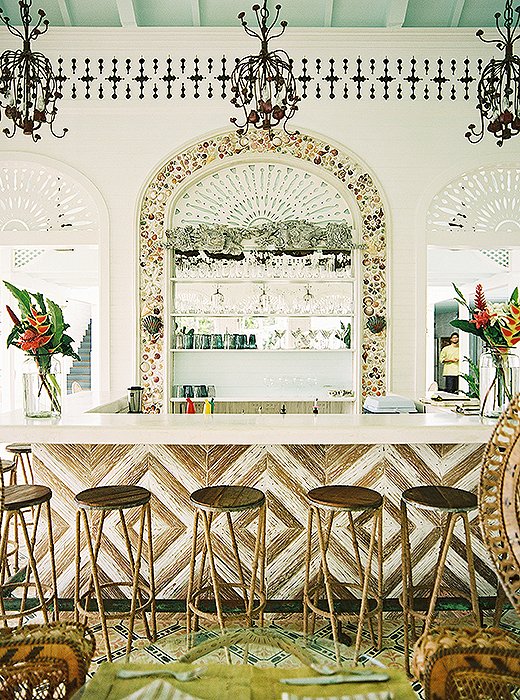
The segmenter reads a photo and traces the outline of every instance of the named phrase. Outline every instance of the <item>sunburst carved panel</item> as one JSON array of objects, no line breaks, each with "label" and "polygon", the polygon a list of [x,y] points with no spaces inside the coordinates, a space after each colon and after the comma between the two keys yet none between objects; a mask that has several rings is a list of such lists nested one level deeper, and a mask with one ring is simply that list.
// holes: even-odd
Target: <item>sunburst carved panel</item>
[{"label": "sunburst carved panel", "polygon": [[520,233],[520,168],[505,167],[481,168],[461,176],[447,185],[432,201],[427,218],[428,234],[434,234],[451,232],[455,234],[506,233]]},{"label": "sunburst carved panel", "polygon": [[97,214],[97,207],[89,193],[76,181],[49,167],[36,164],[32,162],[8,161],[1,161],[0,168],[0,231],[46,231],[51,229],[82,230],[95,230],[99,225]]},{"label": "sunburst carved panel", "polygon": [[208,224],[222,224],[234,227],[247,228],[260,225],[265,222],[305,220],[315,223],[340,222],[352,224],[352,215],[344,198],[336,188],[323,179],[300,168],[276,163],[255,162],[237,165],[214,172],[195,183],[181,197],[174,207],[173,223],[178,226]]}]

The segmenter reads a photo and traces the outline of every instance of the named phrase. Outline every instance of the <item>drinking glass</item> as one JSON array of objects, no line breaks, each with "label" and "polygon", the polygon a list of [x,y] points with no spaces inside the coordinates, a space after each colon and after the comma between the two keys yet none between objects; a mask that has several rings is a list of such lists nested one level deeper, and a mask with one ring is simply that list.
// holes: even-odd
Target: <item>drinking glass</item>
[{"label": "drinking glass", "polygon": [[274,332],[274,339],[275,349],[282,349],[282,340],[286,333],[286,329],[280,329],[282,330],[275,329]]}]

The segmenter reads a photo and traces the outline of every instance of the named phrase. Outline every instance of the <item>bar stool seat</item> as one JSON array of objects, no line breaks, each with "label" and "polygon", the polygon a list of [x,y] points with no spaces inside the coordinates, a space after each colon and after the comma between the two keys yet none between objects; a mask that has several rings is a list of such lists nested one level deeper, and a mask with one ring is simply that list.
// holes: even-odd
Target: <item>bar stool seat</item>
[{"label": "bar stool seat", "polygon": [[5,446],[6,451],[14,455],[14,461],[15,475],[11,481],[11,483],[17,483],[16,473],[21,469],[23,481],[28,484],[34,483],[34,476],[31,459],[32,451],[32,447],[30,444],[20,443],[12,443]]},{"label": "bar stool seat", "polygon": [[[463,520],[465,535],[465,549],[468,567],[469,587],[469,595],[464,591],[452,590],[453,594],[466,598],[470,601],[477,627],[481,623],[468,513],[478,508],[478,501],[476,495],[465,490],[452,487],[427,485],[407,489],[402,493],[401,500],[402,565],[403,579],[403,594],[401,600],[404,616],[405,669],[410,675],[409,654],[410,641],[409,634],[409,623],[412,622],[412,645],[416,640],[415,620],[420,620],[424,623],[423,634],[428,634],[434,616],[437,600],[441,591],[442,579],[448,554],[452,541],[456,522],[459,518]],[[434,580],[431,588],[414,587],[413,583],[408,512],[408,507],[445,514],[447,517],[442,536]],[[429,602],[427,611],[415,609],[415,593],[421,590],[428,592]]]},{"label": "bar stool seat", "polygon": [[472,493],[458,488],[441,486],[421,486],[408,489],[403,492],[402,498],[405,502],[418,508],[449,513],[456,513],[469,512],[476,509],[478,505],[477,496]]},{"label": "bar stool seat", "polygon": [[[377,646],[381,649],[382,639],[382,581],[383,577],[382,562],[382,513],[384,500],[382,495],[374,490],[363,487],[344,485],[334,485],[315,488],[308,492],[306,496],[309,505],[303,600],[304,608],[304,634],[308,633],[309,622],[308,617],[310,611],[313,625],[316,615],[330,619],[337,662],[341,664],[341,656],[339,644],[339,626],[343,617],[352,616],[337,610],[335,604],[333,590],[340,587],[361,592],[360,608],[355,646],[354,663],[358,659],[364,623],[368,619],[372,643],[376,644],[371,618],[377,617],[378,631]],[[342,512],[348,513],[348,525],[359,581],[347,582],[338,580],[329,570],[328,553],[335,515]],[[368,513],[372,521],[370,541],[365,567],[363,568],[353,513]],[[320,558],[315,584],[311,586],[311,573],[313,526],[314,517],[316,521]],[[378,577],[375,591],[370,582],[372,561],[377,546]],[[320,603],[319,594],[325,588],[326,602]]]},{"label": "bar stool seat", "polygon": [[75,500],[80,507],[92,509],[111,510],[126,509],[141,506],[147,504],[150,500],[151,496],[151,492],[143,487],[122,485],[118,486],[112,486],[96,487],[84,490],[75,496]]},{"label": "bar stool seat", "polygon": [[[197,628],[199,617],[218,622],[222,632],[227,618],[234,620],[245,617],[247,627],[251,627],[255,618],[263,625],[263,612],[266,604],[265,583],[265,555],[266,501],[264,493],[258,489],[244,486],[225,485],[201,488],[190,494],[190,500],[194,507],[194,514],[190,568],[187,596],[187,622],[188,644],[191,644],[190,634],[193,626]],[[250,575],[246,575],[243,562],[244,557],[239,551],[232,515],[250,511],[253,518],[258,518]],[[238,581],[228,581],[218,569],[215,539],[222,540],[211,530],[219,514],[225,514],[231,545],[231,559]],[[198,535],[199,521],[202,521],[204,536],[197,579],[195,580],[196,561],[198,552]],[[202,606],[201,599],[208,600],[215,605],[216,613]],[[206,558],[209,564],[210,584],[204,585]],[[228,569],[230,563],[226,560],[223,564]]]},{"label": "bar stool seat", "polygon": [[6,486],[4,492],[4,511],[15,511],[34,507],[47,502],[51,500],[52,494],[51,489],[45,486],[37,485],[15,485],[11,486]]},{"label": "bar stool seat", "polygon": [[16,467],[15,461],[11,460],[1,459],[0,462],[1,469],[2,473],[10,473],[14,471]]},{"label": "bar stool seat", "polygon": [[[75,498],[77,506],[76,521],[76,554],[75,599],[76,622],[82,614],[86,623],[90,615],[99,614],[108,661],[112,661],[112,654],[107,623],[108,619],[128,619],[128,636],[126,650],[127,660],[131,650],[136,615],[141,614],[147,638],[153,642],[156,638],[156,614],[155,583],[153,567],[151,508],[150,503],[152,494],[148,489],[133,485],[115,485],[90,488],[78,493]],[[129,577],[125,580],[101,583],[98,561],[103,541],[103,526],[112,511],[117,511],[128,557]],[[131,589],[129,611],[108,612],[105,608],[105,599],[102,591],[114,587]],[[90,562],[90,579],[84,590],[80,590],[82,535],[83,528]],[[133,546],[124,512],[131,509],[139,509],[139,515],[135,518],[138,525],[137,540]],[[149,566],[149,585],[145,585],[140,582],[141,563],[146,529],[147,531],[147,543]],[[90,600],[94,597],[97,603],[97,611],[90,609]],[[150,623],[147,617],[147,611],[150,615]]]}]

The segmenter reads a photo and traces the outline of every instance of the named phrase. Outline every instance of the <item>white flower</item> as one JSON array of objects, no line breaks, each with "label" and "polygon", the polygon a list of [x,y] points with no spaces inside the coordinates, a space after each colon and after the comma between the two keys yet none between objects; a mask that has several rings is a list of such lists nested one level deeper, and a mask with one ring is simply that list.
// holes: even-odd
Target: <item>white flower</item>
[{"label": "white flower", "polygon": [[487,307],[490,317],[490,324],[493,325],[498,322],[502,325],[504,325],[505,318],[511,314],[511,311],[508,303],[504,302],[498,303],[488,303]]}]

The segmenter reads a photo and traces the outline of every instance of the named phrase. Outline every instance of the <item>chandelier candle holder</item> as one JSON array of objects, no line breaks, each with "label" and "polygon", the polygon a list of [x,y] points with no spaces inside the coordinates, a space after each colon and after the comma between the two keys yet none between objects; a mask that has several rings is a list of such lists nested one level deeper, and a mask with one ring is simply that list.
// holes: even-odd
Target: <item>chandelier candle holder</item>
[{"label": "chandelier candle holder", "polygon": [[32,18],[30,13],[33,0],[20,0],[19,4],[22,23],[21,30],[12,25],[9,17],[5,16],[0,7],[0,21],[4,23],[10,33],[22,40],[24,48],[16,50],[5,50],[0,57],[0,107],[6,118],[13,121],[12,129],[6,128],[2,132],[11,139],[18,129],[36,141],[42,137],[37,132],[43,124],[48,124],[51,132],[55,137],[62,138],[68,130],[64,129],[60,135],[54,131],[53,125],[57,112],[56,102],[62,97],[50,60],[41,53],[32,50],[31,42],[46,32],[49,24],[42,9],[38,10],[38,20],[35,26],[31,27]]},{"label": "chandelier candle holder", "polygon": [[259,31],[250,28],[245,19],[245,11],[237,16],[247,34],[260,40],[261,46],[259,55],[250,55],[240,60],[236,65],[231,76],[231,90],[234,95],[231,104],[244,111],[244,124],[238,124],[238,118],[232,117],[230,121],[237,126],[239,135],[246,134],[250,126],[267,131],[272,138],[272,129],[282,123],[285,132],[289,134],[286,127],[288,121],[296,112],[299,99],[296,89],[296,80],[292,71],[292,61],[284,50],[270,50],[268,45],[271,40],[279,37],[285,32],[287,21],[280,21],[281,30],[276,34],[272,33],[280,15],[281,5],[275,5],[276,15],[273,21],[268,25],[270,12],[267,8],[267,0],[264,0],[262,7],[256,3],[252,8],[256,15]]},{"label": "chandelier candle holder", "polygon": [[502,59],[492,58],[484,68],[477,89],[478,104],[477,108],[480,113],[480,131],[475,124],[470,124],[465,135],[471,143],[477,143],[482,140],[486,130],[495,136],[498,146],[502,146],[504,141],[520,133],[520,57],[514,54],[514,44],[520,36],[517,32],[520,19],[520,6],[513,10],[513,0],[506,0],[505,7],[503,29],[499,23],[502,13],[495,13],[496,27],[500,36],[496,39],[483,39],[483,30],[478,30],[476,34],[483,42],[494,44],[506,53]]}]

